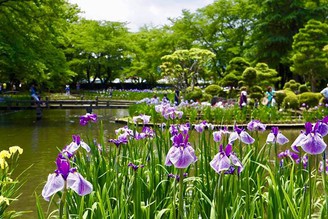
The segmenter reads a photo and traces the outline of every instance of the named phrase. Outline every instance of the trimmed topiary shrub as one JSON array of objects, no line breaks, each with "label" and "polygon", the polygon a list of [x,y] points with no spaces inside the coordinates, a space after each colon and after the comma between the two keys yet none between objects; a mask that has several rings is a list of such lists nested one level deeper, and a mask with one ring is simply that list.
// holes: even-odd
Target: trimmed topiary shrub
[{"label": "trimmed topiary shrub", "polygon": [[250,89],[250,92],[254,92],[263,93],[263,90],[260,86],[256,85],[254,87],[253,85]]},{"label": "trimmed topiary shrub", "polygon": [[299,109],[300,104],[299,101],[298,97],[297,96],[294,92],[287,90],[285,90],[286,96],[283,100],[282,105],[285,109]]},{"label": "trimmed topiary shrub", "polygon": [[194,87],[194,89],[192,92],[191,87],[188,87],[186,90],[184,98],[187,100],[191,100],[196,101],[201,100],[203,95],[201,88],[197,87]]},{"label": "trimmed topiary shrub", "polygon": [[309,90],[306,84],[303,84],[299,86],[299,93],[301,94],[307,92],[309,92]]},{"label": "trimmed topiary shrub", "polygon": [[290,88],[291,84],[290,82],[286,82],[284,85],[283,89],[286,90],[284,89]]},{"label": "trimmed topiary shrub", "polygon": [[201,101],[206,101],[210,102],[213,96],[212,95],[207,93],[203,93],[202,96]]},{"label": "trimmed topiary shrub", "polygon": [[294,93],[297,93],[299,90],[300,83],[291,83],[290,88]]},{"label": "trimmed topiary shrub", "polygon": [[205,91],[206,94],[210,94],[212,96],[217,96],[220,92],[222,89],[219,85],[212,84],[214,85],[210,85],[206,87],[204,91]]},{"label": "trimmed topiary shrub", "polygon": [[300,104],[302,105],[304,103],[309,107],[314,107],[319,105],[319,102],[321,98],[321,94],[319,93],[309,92],[305,92],[303,93],[298,95]]},{"label": "trimmed topiary shrub", "polygon": [[285,91],[283,90],[278,90],[280,91],[276,91],[275,95],[275,99],[277,103],[278,107],[280,107],[284,99],[287,95]]}]

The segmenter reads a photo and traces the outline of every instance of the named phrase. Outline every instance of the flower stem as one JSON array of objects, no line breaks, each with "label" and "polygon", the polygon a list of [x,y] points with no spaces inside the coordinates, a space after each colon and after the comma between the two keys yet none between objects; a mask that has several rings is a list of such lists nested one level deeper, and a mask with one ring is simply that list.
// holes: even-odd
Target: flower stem
[{"label": "flower stem", "polygon": [[326,208],[324,212],[325,212],[326,218],[328,218],[328,198],[326,184],[327,177],[326,170],[327,165],[326,164],[326,154],[324,150],[323,155],[323,172],[322,172],[324,192],[325,196],[325,206]]},{"label": "flower stem", "polygon": [[312,157],[310,156],[309,155],[308,162],[308,178],[309,182],[308,183],[309,187],[308,185],[309,193],[309,219],[311,218],[311,210],[312,198],[311,183],[311,162],[310,162]]},{"label": "flower stem", "polygon": [[[66,216],[64,213],[66,206],[66,195],[67,191],[66,186],[65,184],[65,188],[64,188],[60,202],[59,209],[59,218],[62,219],[64,218],[64,214]],[[68,213],[67,210],[66,213]],[[66,182],[65,183],[66,185]]]},{"label": "flower stem", "polygon": [[178,215],[178,219],[182,219],[184,218],[183,207],[183,169],[180,169],[179,182],[179,206]]}]

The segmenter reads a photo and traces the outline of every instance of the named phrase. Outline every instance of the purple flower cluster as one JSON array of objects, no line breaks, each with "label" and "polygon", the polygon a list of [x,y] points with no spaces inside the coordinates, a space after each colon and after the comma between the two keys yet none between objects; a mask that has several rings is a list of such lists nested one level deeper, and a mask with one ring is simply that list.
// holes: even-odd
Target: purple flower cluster
[{"label": "purple flower cluster", "polygon": [[141,132],[134,131],[125,126],[125,127],[115,130],[117,137],[116,139],[110,139],[107,141],[113,143],[118,147],[123,144],[127,144],[130,139],[134,139],[139,140],[146,138],[152,138],[156,135],[155,134],[152,128],[147,126],[145,126],[143,127]]},{"label": "purple flower cluster", "polygon": [[86,113],[86,114],[81,116],[80,119],[80,125],[84,126],[88,124],[89,121],[96,122],[97,120],[97,115],[95,114]]}]

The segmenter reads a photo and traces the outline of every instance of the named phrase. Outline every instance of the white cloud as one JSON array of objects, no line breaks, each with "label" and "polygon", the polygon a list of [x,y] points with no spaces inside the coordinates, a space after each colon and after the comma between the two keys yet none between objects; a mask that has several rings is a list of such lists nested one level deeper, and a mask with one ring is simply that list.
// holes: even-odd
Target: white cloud
[{"label": "white cloud", "polygon": [[193,12],[197,9],[205,6],[214,2],[214,0],[68,0],[70,2],[78,5],[84,13],[82,16],[88,19],[99,20],[103,20],[124,22],[128,22],[128,27],[132,31],[137,31],[138,28],[146,24],[150,25],[158,26],[170,23],[167,19],[168,17],[175,18],[180,16],[183,9],[189,10]]}]

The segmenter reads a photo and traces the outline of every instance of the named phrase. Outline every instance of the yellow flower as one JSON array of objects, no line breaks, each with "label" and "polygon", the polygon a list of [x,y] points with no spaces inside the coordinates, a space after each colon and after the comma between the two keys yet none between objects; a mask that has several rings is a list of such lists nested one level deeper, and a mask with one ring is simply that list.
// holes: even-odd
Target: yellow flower
[{"label": "yellow flower", "polygon": [[18,146],[13,146],[9,148],[10,153],[13,154],[17,152],[17,150],[19,154],[22,154],[23,153],[23,149]]},{"label": "yellow flower", "polygon": [[7,158],[5,157],[9,158],[11,157],[11,155],[8,150],[2,150],[0,153],[0,158],[5,159],[3,158]]},{"label": "yellow flower", "polygon": [[5,197],[4,198],[1,194],[0,199],[0,203],[1,205],[3,201],[4,202],[8,205],[9,205],[9,199]]},{"label": "yellow flower", "polygon": [[8,165],[4,158],[1,158],[0,156],[0,167],[1,169],[5,169]]}]

